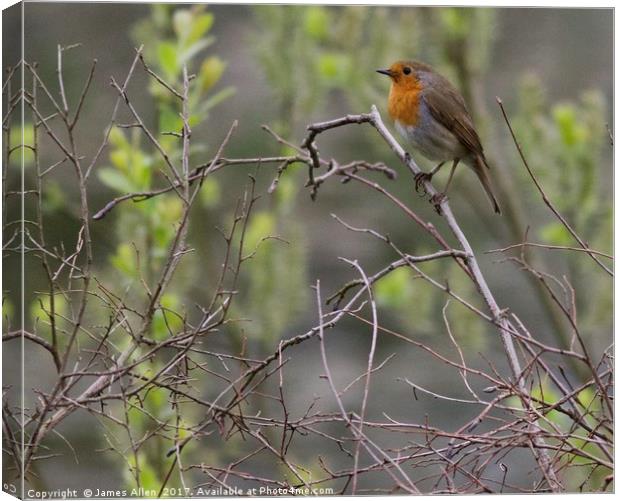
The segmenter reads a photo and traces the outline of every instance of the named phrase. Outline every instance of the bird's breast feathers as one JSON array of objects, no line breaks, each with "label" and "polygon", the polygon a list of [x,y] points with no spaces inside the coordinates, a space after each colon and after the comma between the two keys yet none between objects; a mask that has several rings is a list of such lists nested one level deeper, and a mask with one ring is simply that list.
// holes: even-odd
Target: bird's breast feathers
[{"label": "bird's breast feathers", "polygon": [[422,87],[416,83],[411,85],[403,86],[392,85],[389,96],[388,103],[388,111],[393,120],[409,126],[414,126],[418,121]]},{"label": "bird's breast feathers", "polygon": [[453,133],[451,132],[433,117],[427,107],[423,99],[419,99],[416,119],[413,123],[398,117],[394,117],[396,127],[399,133],[407,140],[411,143],[413,147],[429,159],[439,161],[451,160],[455,158],[463,158],[468,156],[463,146]]}]

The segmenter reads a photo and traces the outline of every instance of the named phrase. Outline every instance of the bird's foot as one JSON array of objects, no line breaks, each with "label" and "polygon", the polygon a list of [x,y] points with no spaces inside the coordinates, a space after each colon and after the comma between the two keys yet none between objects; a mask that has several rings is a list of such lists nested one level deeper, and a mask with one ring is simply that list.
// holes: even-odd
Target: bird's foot
[{"label": "bird's foot", "polygon": [[427,192],[424,183],[432,180],[433,174],[426,172],[418,172],[414,177],[415,184],[415,188],[416,192],[423,194],[421,195],[426,195]]},{"label": "bird's foot", "polygon": [[430,199],[430,201],[433,205],[438,214],[441,214],[441,203],[447,199],[447,197],[445,193],[435,193]]}]

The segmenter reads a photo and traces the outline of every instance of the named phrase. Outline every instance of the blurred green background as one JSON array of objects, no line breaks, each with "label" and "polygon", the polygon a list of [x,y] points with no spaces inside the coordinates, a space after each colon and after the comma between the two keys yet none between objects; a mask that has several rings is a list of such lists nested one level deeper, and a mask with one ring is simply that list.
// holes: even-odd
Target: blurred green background
[{"label": "blurred green background", "polygon": [[[26,60],[38,62],[43,81],[55,82],[56,45],[83,44],[64,54],[67,95],[78,96],[93,58],[99,61],[78,134],[83,154],[90,158],[100,142],[116,96],[108,77],[122,81],[139,45],[144,44],[147,62],[170,82],[179,82],[183,61],[201,81],[194,99],[192,166],[212,157],[234,120],[240,124],[227,149],[227,157],[254,157],[289,153],[260,128],[263,123],[298,145],[308,123],[366,111],[375,103],[386,120],[388,81],[373,71],[405,57],[430,63],[459,86],[469,104],[491,163],[504,215],[495,217],[470,171],[458,171],[450,195],[451,205],[471,241],[498,302],[518,314],[539,339],[563,347],[569,342],[568,325],[522,270],[485,251],[519,242],[528,226],[530,241],[572,246],[572,239],[543,205],[518,158],[494,98],[501,97],[528,158],[554,203],[593,249],[612,252],[612,150],[606,125],[612,123],[613,21],[611,9],[490,9],[218,5],[214,6],[30,3],[25,5]],[[233,351],[247,335],[251,357],[262,358],[276,350],[278,341],[305,331],[317,321],[311,285],[319,278],[326,296],[356,276],[337,257],[357,259],[370,274],[395,259],[388,247],[374,239],[344,230],[329,214],[334,213],[352,225],[374,228],[388,234],[406,253],[421,254],[436,250],[435,244],[376,194],[355,183],[324,183],[314,203],[304,186],[306,169],[297,165],[286,171],[273,194],[267,194],[275,168],[231,166],[208,178],[191,226],[190,243],[196,250],[181,266],[164,301],[169,308],[188,311],[209,296],[223,251],[214,226],[227,225],[250,172],[257,175],[260,198],[247,238],[253,243],[272,233],[290,242],[266,241],[244,274],[233,316],[252,320],[233,325],[213,340],[214,346]],[[149,255],[141,270],[147,277],[157,269],[172,238],[172,224],[180,208],[172,196],[120,206],[102,220],[92,223],[96,273],[106,282],[131,291],[138,273],[131,242]],[[373,381],[369,419],[387,412],[393,419],[425,419],[451,430],[461,423],[462,415],[436,399],[413,400],[409,386],[394,381],[404,377],[440,392],[454,393],[454,375],[418,350],[381,337],[377,361],[400,352]],[[58,437],[46,443],[63,455],[36,465],[38,488],[90,487],[113,488],[133,484],[125,463],[105,450],[107,434],[92,416],[77,411],[59,427],[75,449],[75,457]],[[530,256],[536,267],[570,280],[575,288],[581,326],[595,359],[612,343],[612,282],[583,254],[534,251]],[[447,345],[441,313],[446,297],[402,269],[376,285],[382,324],[439,349]],[[109,149],[90,184],[90,206],[93,212],[117,195],[162,185],[153,173],[158,157],[136,131],[115,129]],[[320,153],[343,162],[358,159],[385,162],[398,171],[400,181],[382,184],[443,231],[446,225],[414,191],[408,176],[370,127],[344,128],[319,138]],[[44,183],[43,204],[48,245],[73,244],[79,227],[77,186],[69,170],[57,169]],[[327,409],[335,409],[324,381],[316,342],[291,349],[286,394],[295,413],[302,413],[317,394]],[[478,352],[505,369],[505,357],[495,332],[454,303],[447,311],[455,332],[473,365],[484,363]],[[348,381],[364,371],[371,336],[347,320],[329,335],[330,355],[338,381]],[[179,128],[172,103],[138,70],[127,92],[149,126],[161,131]],[[26,259],[26,327],[44,329],[45,277],[37,258]],[[241,440],[206,439],[188,451],[192,460],[226,464],[245,448]],[[27,400],[33,401],[32,388],[44,387],[53,367],[42,351],[29,347],[26,371]],[[469,298],[475,292],[454,262],[440,261],[423,265],[423,269]],[[166,469],[163,453],[170,445],[163,442],[144,452],[143,483],[157,485]],[[8,258],[4,270],[5,322],[13,326],[19,270]],[[293,453],[311,469],[318,454],[331,455],[317,443],[299,441]],[[15,346],[4,344],[4,382],[16,376]],[[514,483],[527,482],[530,463],[517,457],[509,470]],[[48,139],[42,138],[42,166],[59,160]],[[280,467],[275,463],[256,465],[269,477]],[[154,336],[166,334],[166,318],[154,324]],[[10,65],[16,54],[5,43],[3,60]],[[153,402],[153,412],[165,412],[167,401]],[[359,403],[360,391],[347,395],[351,405]],[[26,184],[34,181],[26,161]],[[412,152],[425,169],[433,166]],[[574,489],[583,479],[576,476],[570,484]],[[572,378],[579,380],[579,369],[573,367]],[[11,200],[9,214],[19,207]]]}]

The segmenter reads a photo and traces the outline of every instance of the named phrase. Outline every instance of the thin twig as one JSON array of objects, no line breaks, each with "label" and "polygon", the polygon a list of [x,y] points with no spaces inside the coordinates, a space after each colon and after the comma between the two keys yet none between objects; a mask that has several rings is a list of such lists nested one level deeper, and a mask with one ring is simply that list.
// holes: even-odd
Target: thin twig
[{"label": "thin twig", "polygon": [[498,96],[496,99],[502,113],[504,119],[509,129],[514,144],[517,149],[522,162],[541,196],[545,204],[579,244],[602,269],[611,276],[614,276],[613,272],[597,258],[596,254],[589,247],[581,238],[572,227],[554,206],[549,199],[542,186],[534,174],[526,159],[523,151],[516,137],[505,110],[501,99]]}]

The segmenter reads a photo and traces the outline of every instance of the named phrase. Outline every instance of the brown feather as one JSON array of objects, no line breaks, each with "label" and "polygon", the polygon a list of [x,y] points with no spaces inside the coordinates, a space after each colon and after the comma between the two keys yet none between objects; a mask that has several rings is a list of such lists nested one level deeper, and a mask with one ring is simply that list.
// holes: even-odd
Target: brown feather
[{"label": "brown feather", "polygon": [[495,197],[489,176],[487,171],[489,167],[483,155],[477,155],[473,164],[472,167],[479,179],[493,207],[494,211],[498,214],[502,214],[500,208],[496,198]]},{"label": "brown feather", "polygon": [[439,75],[435,75],[434,78],[442,78],[441,88],[429,87],[423,91],[423,97],[433,117],[456,136],[461,143],[474,155],[479,155],[483,154],[483,149],[481,143],[463,99],[453,86],[449,82]]}]

